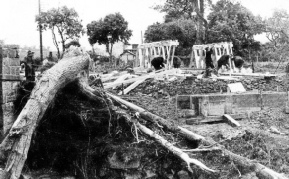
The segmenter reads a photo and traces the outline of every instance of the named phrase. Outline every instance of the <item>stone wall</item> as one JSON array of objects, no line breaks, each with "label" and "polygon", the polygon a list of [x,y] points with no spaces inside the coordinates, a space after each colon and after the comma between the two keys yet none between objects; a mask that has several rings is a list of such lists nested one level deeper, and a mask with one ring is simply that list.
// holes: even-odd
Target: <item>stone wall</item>
[{"label": "stone wall", "polygon": [[20,61],[18,53],[18,48],[20,47],[13,45],[7,45],[5,46],[0,46],[0,101],[1,105],[0,114],[0,124],[3,130],[2,132],[5,133],[10,127],[13,123],[15,119],[14,120],[13,109],[13,102],[15,101],[17,93],[17,89],[19,85],[20,81]]}]

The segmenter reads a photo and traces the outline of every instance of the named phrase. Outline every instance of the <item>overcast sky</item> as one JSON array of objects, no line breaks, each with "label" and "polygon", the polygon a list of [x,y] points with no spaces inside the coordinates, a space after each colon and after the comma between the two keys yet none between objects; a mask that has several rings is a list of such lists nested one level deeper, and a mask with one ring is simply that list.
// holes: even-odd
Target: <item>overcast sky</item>
[{"label": "overcast sky", "polygon": [[[134,31],[130,41],[132,43],[141,43],[141,30],[143,34],[147,27],[155,22],[162,22],[164,15],[150,8],[155,4],[159,4],[165,0],[41,0],[42,10],[44,11],[50,8],[65,5],[76,10],[83,21],[84,26],[94,20],[98,20],[111,13],[120,12],[129,23],[129,28]],[[6,44],[18,44],[22,46],[26,45],[39,47],[39,32],[36,31],[35,15],[38,14],[38,0],[2,0],[0,8],[0,40],[4,40]],[[270,17],[274,8],[285,8],[289,13],[289,0],[240,0],[241,3],[256,15],[259,14],[263,17]],[[51,39],[51,31],[47,31],[43,33],[43,46],[50,46],[53,51],[55,49]],[[82,45],[89,48],[89,44],[85,35],[80,41]]]}]

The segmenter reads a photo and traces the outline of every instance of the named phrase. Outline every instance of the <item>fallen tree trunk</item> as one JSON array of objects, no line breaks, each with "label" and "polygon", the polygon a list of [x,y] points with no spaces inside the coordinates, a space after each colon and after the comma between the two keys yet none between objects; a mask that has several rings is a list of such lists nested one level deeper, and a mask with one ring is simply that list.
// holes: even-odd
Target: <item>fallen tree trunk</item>
[{"label": "fallen tree trunk", "polygon": [[0,176],[1,179],[17,179],[21,176],[22,169],[26,160],[28,151],[30,146],[32,135],[40,119],[41,119],[49,105],[53,100],[57,92],[67,84],[71,82],[77,78],[80,73],[86,74],[90,62],[90,58],[88,54],[84,53],[78,48],[75,49],[70,51],[65,55],[63,59],[50,69],[45,72],[41,78],[37,81],[35,86],[28,101],[16,120],[5,139],[1,142],[0,148],[1,156],[5,155],[5,153],[9,153],[9,155],[6,162],[5,169],[1,171]]},{"label": "fallen tree trunk", "polygon": [[146,127],[142,125],[138,122],[136,122],[136,125],[142,132],[158,141],[159,143],[170,151],[174,154],[179,157],[184,161],[186,162],[188,170],[193,173],[192,168],[191,170],[190,164],[194,164],[206,171],[215,172],[217,172],[216,171],[209,168],[198,160],[192,158],[187,154],[180,149],[174,146],[173,145],[173,144],[169,142],[159,135]]},{"label": "fallen tree trunk", "polygon": [[152,122],[156,122],[159,123],[164,126],[168,129],[172,131],[178,132],[187,138],[191,140],[195,140],[199,141],[204,139],[204,137],[194,133],[186,129],[179,126],[177,126],[174,124],[165,119],[154,114],[149,112],[142,108],[118,97],[112,94],[107,92],[108,96],[120,103],[125,105],[131,109],[139,113],[141,118]]},{"label": "fallen tree trunk", "polygon": [[[126,117],[127,121],[130,122],[134,123],[137,128],[145,134],[153,138],[154,139],[164,147],[170,151],[175,155],[181,158],[187,165],[189,171],[193,173],[192,168],[191,170],[190,164],[194,164],[202,169],[206,171],[212,172],[216,172],[216,171],[209,168],[201,162],[195,159],[190,157],[187,153],[183,152],[180,148],[176,147],[171,143],[165,139],[164,138],[138,122],[134,122],[128,117]],[[98,100],[97,96],[94,93],[97,91],[87,85],[86,81],[84,79],[80,79],[79,81],[79,85],[82,92],[88,97],[92,99],[94,98],[97,100]]]},{"label": "fallen tree trunk", "polygon": [[133,110],[139,113],[142,118],[149,121],[156,122],[157,122],[171,130],[178,132],[188,139],[196,141],[200,141],[206,145],[212,146],[214,145],[221,149],[223,153],[223,154],[228,156],[235,162],[242,166],[254,168],[257,175],[261,177],[263,179],[288,179],[287,177],[282,174],[278,173],[259,163],[251,160],[245,157],[243,157],[225,149],[225,147],[219,144],[212,140],[207,139],[204,137],[194,133],[186,129],[179,126],[175,126],[172,124],[168,123],[168,121],[156,115],[151,113],[140,107],[120,98],[112,94],[108,93],[107,93],[110,97]]}]

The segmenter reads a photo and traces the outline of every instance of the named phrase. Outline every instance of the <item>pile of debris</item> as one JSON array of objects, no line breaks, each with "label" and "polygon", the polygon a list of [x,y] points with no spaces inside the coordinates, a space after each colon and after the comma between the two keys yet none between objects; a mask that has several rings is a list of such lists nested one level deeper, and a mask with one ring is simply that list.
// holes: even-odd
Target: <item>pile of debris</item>
[{"label": "pile of debris", "polygon": [[[222,145],[212,140],[199,135],[176,124],[114,95],[98,87],[93,88],[88,84],[87,73],[90,61],[89,56],[77,48],[68,52],[61,61],[45,72],[37,82],[32,91],[29,99],[0,145],[0,152],[2,168],[0,172],[0,178],[20,178],[21,174],[25,178],[50,178],[62,175],[80,178],[204,178],[217,178],[223,176],[235,177],[239,174],[229,166],[232,161],[245,169],[242,174],[254,172],[261,178],[273,178],[282,179],[287,177],[274,171],[259,163],[231,152]],[[43,176],[33,175],[33,170],[53,171],[58,172]],[[104,85],[104,88],[112,87],[120,82],[114,82]]]},{"label": "pile of debris", "polygon": [[[140,93],[146,94],[150,96],[156,96],[157,92],[161,96],[165,96],[169,95],[170,96],[190,94],[196,94],[219,93],[227,93],[228,84],[234,83],[241,82],[244,87],[247,91],[257,90],[268,91],[286,91],[287,88],[283,81],[277,78],[267,79],[261,78],[263,79],[257,78],[245,78],[233,80],[228,80],[222,79],[218,80],[210,79],[194,79],[188,78],[183,80],[167,81],[162,80],[162,81],[154,79],[148,79],[129,92],[129,94],[133,94]],[[123,87],[120,84],[113,92],[118,94],[122,94]],[[127,86],[125,84],[124,88]]]}]

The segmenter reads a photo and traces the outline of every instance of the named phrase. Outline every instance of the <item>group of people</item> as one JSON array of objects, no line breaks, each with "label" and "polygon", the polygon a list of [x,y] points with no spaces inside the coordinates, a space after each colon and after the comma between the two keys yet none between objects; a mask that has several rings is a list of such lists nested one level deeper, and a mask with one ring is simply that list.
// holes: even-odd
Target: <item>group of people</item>
[{"label": "group of people", "polygon": [[[243,66],[244,64],[244,60],[239,56],[235,56],[226,54],[222,55],[218,61],[217,62],[217,66],[216,68],[213,62],[212,55],[214,52],[212,47],[210,48],[208,47],[205,49],[206,53],[205,59],[206,71],[206,76],[210,76],[212,72],[213,73],[218,74],[218,73],[221,68],[225,68],[227,70],[235,69],[236,68],[240,70]],[[231,65],[230,63],[231,61]]]},{"label": "group of people", "polygon": [[[214,65],[212,57],[212,54],[214,54],[213,47],[209,48],[208,46],[205,50],[206,54],[205,59],[205,63],[206,67],[205,76],[209,76],[213,73],[217,75],[219,70],[222,68],[222,67],[227,69],[234,68],[232,69],[236,68],[240,69],[243,67],[244,61],[241,56],[235,56],[224,54],[226,55],[221,56],[221,57],[217,62],[217,66]],[[159,70],[165,67],[166,62],[163,57],[155,57],[151,62],[151,64],[154,68],[155,70]],[[180,68],[181,63],[181,59],[179,58],[174,58],[173,61],[173,67],[176,68]],[[230,63],[231,60],[231,65]]]},{"label": "group of people", "polygon": [[[165,61],[163,57],[156,57],[152,59],[151,64],[154,68],[155,70],[159,70],[163,68],[165,68],[166,61]],[[180,68],[182,62],[180,58],[178,57],[174,57],[173,62],[173,67],[176,68]]]}]

